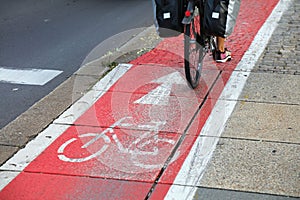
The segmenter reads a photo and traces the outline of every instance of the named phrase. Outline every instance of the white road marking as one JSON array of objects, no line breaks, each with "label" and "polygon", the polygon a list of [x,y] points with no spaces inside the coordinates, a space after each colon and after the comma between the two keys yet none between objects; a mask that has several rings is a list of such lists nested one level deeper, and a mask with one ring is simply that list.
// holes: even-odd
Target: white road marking
[{"label": "white road marking", "polygon": [[2,171],[0,173],[0,191],[10,182],[20,173],[18,172]]},{"label": "white road marking", "polygon": [[186,84],[186,82],[182,77],[179,72],[175,72],[170,74],[169,74],[153,81],[151,82],[153,83],[157,83],[162,84],[158,86],[158,87],[151,91],[146,95],[135,101],[134,103],[139,104],[158,105],[168,105],[173,83],[174,84]]},{"label": "white road marking", "polygon": [[42,86],[49,82],[51,80],[63,72],[64,71],[54,70],[34,69],[12,69],[4,68],[0,67],[0,82],[10,83],[14,84],[31,85],[35,85]]},{"label": "white road marking", "polygon": [[[278,25],[278,23],[283,13],[290,5],[291,0],[280,0],[279,2],[256,36],[251,45],[236,68],[237,71],[233,72],[220,97],[205,124],[201,132],[179,172],[173,184],[165,197],[166,200],[181,199],[193,199],[199,183],[212,156],[221,135],[225,127],[226,123],[234,109],[239,96],[242,91],[251,71],[255,65],[260,56],[263,52],[272,34]],[[220,113],[224,114],[224,116],[220,117]],[[178,187],[178,185],[184,186],[186,187]]]}]

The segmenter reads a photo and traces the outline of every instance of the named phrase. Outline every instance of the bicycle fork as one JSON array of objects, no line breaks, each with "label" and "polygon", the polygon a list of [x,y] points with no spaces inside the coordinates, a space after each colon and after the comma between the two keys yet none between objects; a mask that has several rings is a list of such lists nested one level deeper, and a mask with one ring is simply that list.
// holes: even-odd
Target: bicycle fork
[{"label": "bicycle fork", "polygon": [[190,0],[188,3],[187,10],[185,12],[184,19],[183,17],[182,24],[186,25],[187,24],[191,24],[192,20],[193,19],[195,14],[194,12],[195,4],[194,0]]}]

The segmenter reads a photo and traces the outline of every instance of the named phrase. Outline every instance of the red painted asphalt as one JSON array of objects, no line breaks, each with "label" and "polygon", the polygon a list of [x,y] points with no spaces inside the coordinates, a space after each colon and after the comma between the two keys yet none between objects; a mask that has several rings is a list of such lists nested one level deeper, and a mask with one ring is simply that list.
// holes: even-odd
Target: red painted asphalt
[{"label": "red painted asphalt", "polygon": [[[192,146],[231,74],[250,45],[256,34],[278,2],[273,0],[255,1],[243,0],[234,34],[228,38],[227,45],[233,52],[234,59],[230,62],[223,64],[216,64],[207,56],[200,85],[196,90],[189,89],[184,81],[183,66],[183,40],[182,36],[166,39],[153,50],[131,62],[134,66],[110,88],[108,92],[104,95],[67,130],[40,155],[19,175],[0,192],[0,199],[121,199],[144,199],[156,181],[159,181],[149,199],[163,199],[181,167]],[[161,171],[181,137],[183,139],[178,148],[172,161]],[[200,112],[192,119],[200,105]]]}]

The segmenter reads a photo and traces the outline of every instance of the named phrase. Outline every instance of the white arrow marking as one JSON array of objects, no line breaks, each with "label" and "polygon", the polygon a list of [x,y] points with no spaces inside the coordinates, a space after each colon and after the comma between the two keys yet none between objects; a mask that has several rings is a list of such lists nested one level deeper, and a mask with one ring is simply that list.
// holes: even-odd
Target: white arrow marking
[{"label": "white arrow marking", "polygon": [[167,75],[153,81],[150,83],[158,83],[162,84],[150,92],[146,95],[135,101],[134,103],[139,104],[161,105],[166,105],[168,104],[171,91],[173,83],[174,84],[186,84],[185,80],[182,77],[179,72],[174,72],[172,73]]}]

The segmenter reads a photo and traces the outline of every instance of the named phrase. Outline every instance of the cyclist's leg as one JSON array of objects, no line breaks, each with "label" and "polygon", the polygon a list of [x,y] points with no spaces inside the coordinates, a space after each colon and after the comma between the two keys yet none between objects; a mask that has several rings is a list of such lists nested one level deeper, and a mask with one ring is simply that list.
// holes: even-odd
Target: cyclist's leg
[{"label": "cyclist's leg", "polygon": [[199,39],[201,40],[198,40],[199,43],[204,46],[204,38],[205,34],[203,28],[202,29],[204,14],[204,9],[206,1],[207,0],[197,0],[197,4],[196,4],[198,8],[199,12],[199,14],[200,20],[199,18],[200,26],[200,35],[203,36]]},{"label": "cyclist's leg", "polygon": [[221,37],[217,37],[217,42],[218,50],[222,52],[226,51],[225,50],[225,38]]},{"label": "cyclist's leg", "polygon": [[157,33],[158,31],[158,27],[159,29],[158,23],[156,17],[156,4],[155,0],[152,0],[153,9],[154,19],[154,24],[156,28]]},{"label": "cyclist's leg", "polygon": [[204,7],[206,0],[196,0],[196,5],[199,9],[199,13],[201,17],[202,18],[203,18],[204,12]]},{"label": "cyclist's leg", "polygon": [[217,37],[217,49],[216,53],[215,58],[217,62],[226,62],[231,60],[231,52],[225,48],[225,38],[221,37]]}]

